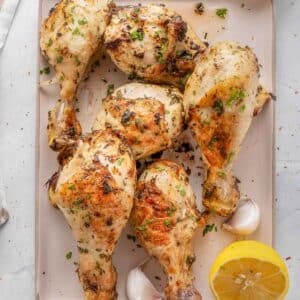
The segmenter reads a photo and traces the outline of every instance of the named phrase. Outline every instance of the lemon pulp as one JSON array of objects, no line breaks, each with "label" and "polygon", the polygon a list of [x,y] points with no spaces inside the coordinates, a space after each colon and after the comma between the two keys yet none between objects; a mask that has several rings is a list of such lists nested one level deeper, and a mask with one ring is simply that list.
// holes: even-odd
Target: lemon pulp
[{"label": "lemon pulp", "polygon": [[254,241],[244,241],[231,244],[220,253],[211,269],[210,278],[210,285],[213,292],[217,299],[222,300],[268,300],[283,299],[288,289],[288,272],[286,266],[274,249],[264,244]]}]

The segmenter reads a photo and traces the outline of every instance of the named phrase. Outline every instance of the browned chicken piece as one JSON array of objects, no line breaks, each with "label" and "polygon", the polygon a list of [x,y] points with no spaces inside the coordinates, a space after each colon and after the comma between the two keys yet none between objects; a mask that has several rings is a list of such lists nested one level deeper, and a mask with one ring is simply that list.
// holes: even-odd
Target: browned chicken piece
[{"label": "browned chicken piece", "polygon": [[256,56],[250,48],[241,46],[233,42],[221,42],[211,47],[205,56],[198,63],[193,73],[187,82],[184,99],[189,125],[192,130],[199,145],[207,171],[207,175],[203,187],[203,203],[210,211],[214,211],[223,216],[228,216],[235,211],[240,195],[236,179],[232,173],[232,163],[237,156],[242,142],[251,123],[255,109],[260,101],[256,97],[259,85],[259,70]]},{"label": "browned chicken piece", "polygon": [[198,300],[202,297],[193,285],[194,277],[191,267],[195,259],[192,242],[196,231],[203,219],[196,207],[195,198],[186,173],[182,167],[172,161],[162,160],[154,163],[145,170],[138,181],[133,211],[131,217],[132,224],[140,241],[149,254],[157,259],[162,266],[168,278],[168,282],[164,292],[167,300]]},{"label": "browned chicken piece", "polygon": [[112,128],[121,132],[127,140],[131,148],[136,159],[144,158],[159,151],[161,151],[171,146],[173,141],[183,131],[184,115],[182,100],[183,96],[177,88],[159,86],[150,84],[130,83],[122,86],[115,90],[113,94],[105,99],[102,103],[102,107],[97,116],[93,128],[98,129]]},{"label": "browned chicken piece", "polygon": [[77,142],[82,133],[81,126],[79,122],[76,117],[76,113],[74,108],[73,103],[65,101],[59,101],[56,105],[53,110],[49,111],[48,116],[48,124],[47,128],[48,132],[48,144],[52,150],[57,151],[64,152],[69,148],[74,146]]},{"label": "browned chicken piece", "polygon": [[61,86],[61,99],[71,101],[74,99],[78,85],[80,82],[92,57],[102,44],[102,38],[111,14],[112,0],[61,0],[50,12],[49,16],[42,24],[40,35],[40,46],[43,54],[56,72],[56,77]]},{"label": "browned chicken piece", "polygon": [[183,88],[187,78],[194,69],[196,60],[200,57],[207,47],[197,36],[182,18],[181,16],[163,5],[154,4],[150,4],[146,6],[128,6],[118,9],[107,28],[105,35],[105,45],[107,52],[118,67],[132,78],[139,78],[156,83],[164,83],[176,85]]},{"label": "browned chicken piece", "polygon": [[130,149],[124,140],[111,130],[96,131],[80,140],[72,157],[50,181],[49,190],[49,196],[51,203],[59,208],[64,215],[73,232],[80,255],[78,273],[84,292],[86,300],[109,300],[116,299],[116,272],[112,262],[112,255],[117,241],[129,218],[133,203],[136,174],[135,162]]}]

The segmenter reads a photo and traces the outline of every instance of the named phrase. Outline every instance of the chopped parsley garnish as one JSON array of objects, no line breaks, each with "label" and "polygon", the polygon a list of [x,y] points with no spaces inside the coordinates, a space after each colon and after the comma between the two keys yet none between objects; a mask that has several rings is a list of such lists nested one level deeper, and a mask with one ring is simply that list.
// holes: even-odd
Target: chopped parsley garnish
[{"label": "chopped parsley garnish", "polygon": [[230,152],[227,159],[227,164],[230,164],[233,158],[234,154],[234,152]]},{"label": "chopped parsley garnish", "polygon": [[166,220],[165,219],[164,224],[166,227],[170,227],[171,225],[171,221],[170,220]]},{"label": "chopped parsley garnish", "polygon": [[224,110],[224,108],[222,100],[218,99],[213,103],[213,108],[217,113],[219,115],[223,114]]},{"label": "chopped parsley garnish", "polygon": [[244,112],[246,108],[246,105],[244,103],[240,108],[240,112]]},{"label": "chopped parsley garnish", "polygon": [[41,76],[42,74],[46,74],[46,75],[50,74],[50,68],[48,67],[44,67],[44,68],[40,70],[40,71]]},{"label": "chopped parsley garnish", "polygon": [[226,173],[222,171],[219,171],[218,174],[219,177],[223,179],[226,179]]},{"label": "chopped parsley garnish", "polygon": [[114,84],[109,84],[107,88],[107,96],[112,94],[114,91]]},{"label": "chopped parsley garnish", "polygon": [[73,30],[72,34],[75,35],[80,35],[81,34],[80,31],[78,27],[77,27]]},{"label": "chopped parsley garnish", "polygon": [[120,158],[117,160],[117,164],[120,166],[121,166],[124,160],[124,157]]},{"label": "chopped parsley garnish", "polygon": [[165,62],[165,58],[164,57],[168,49],[168,45],[169,44],[165,43],[161,45],[160,48],[157,49],[156,56],[155,56],[157,61],[160,63],[164,63]]},{"label": "chopped parsley garnish", "polygon": [[68,189],[71,190],[75,190],[76,188],[74,184],[72,184],[68,186]]},{"label": "chopped parsley garnish", "polygon": [[186,84],[188,80],[191,75],[191,73],[187,73],[185,76],[180,78],[179,80],[179,84],[185,86],[185,84]]},{"label": "chopped parsley garnish", "polygon": [[230,107],[234,104],[239,104],[244,100],[245,96],[245,92],[243,90],[239,89],[231,93],[229,97],[226,101],[226,105]]},{"label": "chopped parsley garnish", "polygon": [[81,61],[79,59],[77,55],[76,54],[75,59],[76,64],[78,67],[81,63]]},{"label": "chopped parsley garnish", "polygon": [[65,256],[67,260],[68,258],[68,260],[72,258],[72,252],[70,250]]},{"label": "chopped parsley garnish", "polygon": [[178,185],[175,187],[177,191],[182,197],[186,196],[186,192],[184,188],[180,185]]},{"label": "chopped parsley garnish", "polygon": [[56,59],[56,61],[58,64],[62,63],[63,59],[63,57],[61,56],[57,56]]},{"label": "chopped parsley garnish", "polygon": [[144,32],[140,29],[130,32],[130,36],[133,41],[137,40],[142,41],[144,38]]},{"label": "chopped parsley garnish", "polygon": [[152,222],[151,220],[147,219],[146,219],[142,225],[136,227],[137,230],[141,231],[145,231],[147,229],[147,225],[151,224]]},{"label": "chopped parsley garnish", "polygon": [[228,9],[226,8],[218,8],[220,9],[216,9],[216,15],[221,18],[225,19],[227,15]]},{"label": "chopped parsley garnish", "polygon": [[78,20],[78,24],[81,25],[86,25],[88,23],[87,19],[83,18],[84,19]]},{"label": "chopped parsley garnish", "polygon": [[219,137],[216,135],[215,135],[210,139],[208,147],[210,148],[208,149],[213,149],[213,148],[216,142],[217,143],[219,141]]},{"label": "chopped parsley garnish", "polygon": [[53,44],[53,40],[50,38],[47,44],[47,47],[49,47]]},{"label": "chopped parsley garnish", "polygon": [[204,236],[208,233],[213,231],[217,232],[217,226],[214,224],[207,224],[203,230],[203,236]]},{"label": "chopped parsley garnish", "polygon": [[167,209],[167,215],[170,217],[173,215],[176,210],[176,207],[171,207]]}]

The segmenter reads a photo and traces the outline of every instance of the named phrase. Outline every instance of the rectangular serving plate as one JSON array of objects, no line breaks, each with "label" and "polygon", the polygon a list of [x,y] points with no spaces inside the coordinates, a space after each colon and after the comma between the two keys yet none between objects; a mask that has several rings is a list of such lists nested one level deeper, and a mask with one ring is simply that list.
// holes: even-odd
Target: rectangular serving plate
[{"label": "rectangular serving plate", "polygon": [[[57,169],[56,154],[47,147],[47,112],[54,106],[59,94],[58,87],[48,87],[39,89],[37,104],[37,175],[36,179],[37,189],[36,222],[36,298],[43,300],[76,300],[83,299],[83,293],[76,273],[77,249],[70,230],[61,213],[49,204],[45,183]],[[219,1],[215,0],[203,1],[207,11],[201,16],[194,13],[195,6],[198,1],[173,0],[163,1],[115,1],[119,5],[156,3],[163,3],[181,14],[189,23],[202,40],[205,36],[209,43],[222,40],[235,40],[254,49],[261,65],[261,83],[270,91],[274,91],[274,38],[273,5],[271,0],[253,0],[243,1],[225,0]],[[261,208],[262,218],[260,226],[256,233],[248,237],[272,245],[273,237],[274,157],[274,101],[267,105],[259,116],[255,117],[234,167],[235,173],[241,182],[240,188],[243,195],[256,200]],[[103,99],[106,95],[107,85],[113,83],[116,87],[128,81],[127,77],[115,68],[108,57],[104,58],[100,56],[100,67],[89,75],[89,79],[81,84],[78,92],[79,118],[85,131],[89,130]],[[194,241],[196,258],[193,268],[195,276],[195,284],[205,300],[213,299],[208,282],[209,269],[220,250],[237,238],[221,229],[221,219],[214,219],[209,222],[217,225],[218,231],[203,236],[202,230],[198,231]],[[128,225],[119,241],[113,258],[118,274],[118,299],[126,300],[126,278],[128,271],[147,259],[148,255],[138,244],[127,238],[127,234],[134,234]],[[164,156],[184,164],[191,169],[190,180],[196,195],[199,208],[201,208],[201,179],[198,175],[202,168],[198,153],[195,153],[196,160],[191,161],[189,154],[167,151]],[[159,265],[153,259],[147,265],[146,272],[156,286],[162,290],[165,282],[165,278]],[[46,17],[50,9],[58,1],[42,0],[40,4],[40,23]],[[228,9],[227,19],[223,20],[216,16],[215,9],[224,7]],[[47,64],[40,55],[38,62],[40,69]],[[190,141],[189,134],[182,134],[182,141]],[[69,261],[64,255],[71,250],[73,255]],[[51,73],[48,78],[40,78],[40,80],[48,79],[55,74]],[[107,80],[107,84],[103,82],[103,78]]]}]

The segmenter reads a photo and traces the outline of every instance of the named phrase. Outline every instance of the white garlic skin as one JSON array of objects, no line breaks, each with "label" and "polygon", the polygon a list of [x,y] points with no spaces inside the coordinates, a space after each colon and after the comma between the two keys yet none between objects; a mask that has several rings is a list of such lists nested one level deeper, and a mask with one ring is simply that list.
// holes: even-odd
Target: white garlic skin
[{"label": "white garlic skin", "polygon": [[163,299],[163,295],[156,290],[156,289],[140,268],[141,267],[135,267],[137,268],[131,270],[128,275],[127,278],[127,295],[129,300],[161,300]]},{"label": "white garlic skin", "polygon": [[236,211],[223,225],[223,229],[238,235],[244,236],[249,235],[256,231],[260,223],[261,216],[260,209],[256,202],[250,199],[243,199],[240,203]]}]

